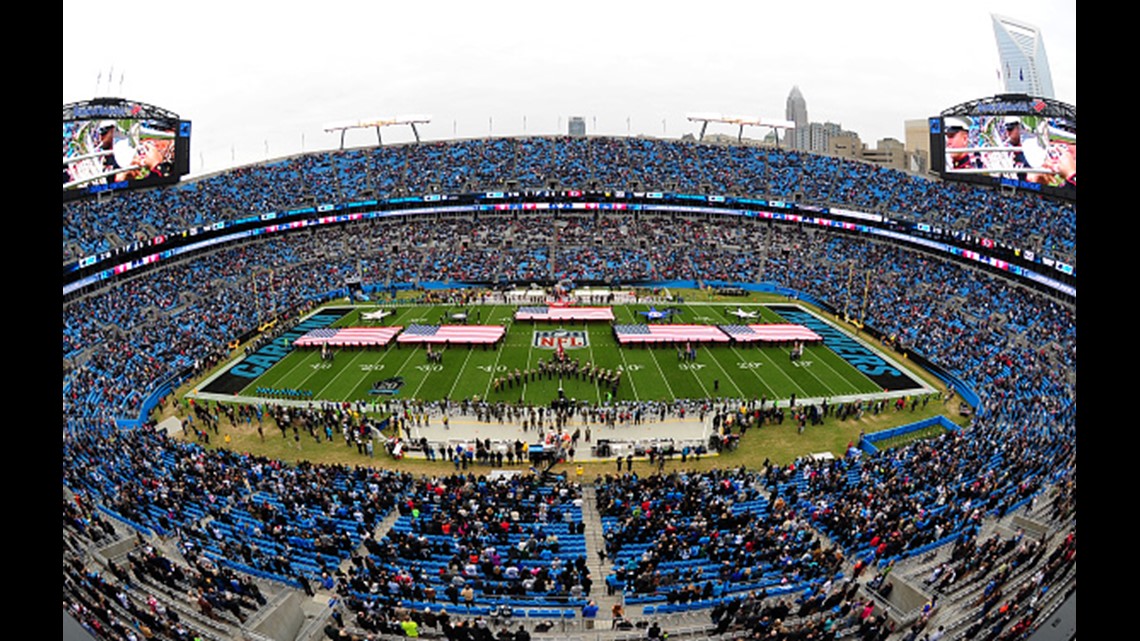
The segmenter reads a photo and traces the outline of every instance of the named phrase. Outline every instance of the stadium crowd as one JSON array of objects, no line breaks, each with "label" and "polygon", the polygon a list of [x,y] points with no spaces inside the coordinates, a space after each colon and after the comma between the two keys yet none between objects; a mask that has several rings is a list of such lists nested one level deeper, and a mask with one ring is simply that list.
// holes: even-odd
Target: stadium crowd
[{"label": "stadium crowd", "polygon": [[[412,604],[464,603],[481,617],[515,597],[580,604],[596,579],[647,603],[712,603],[712,597],[732,596],[713,613],[716,624],[758,638],[793,638],[777,625],[791,587],[832,605],[802,611],[803,628],[822,639],[845,626],[877,639],[883,623],[863,610],[843,579],[949,543],[955,555],[936,580],[943,587],[968,576],[996,584],[979,604],[988,638],[1013,638],[1008,630],[1033,627],[1033,595],[1020,589],[1003,601],[1001,558],[1041,565],[1040,587],[1064,573],[1075,557],[1075,538],[1050,557],[1028,544],[998,553],[976,539],[982,518],[1008,514],[1053,485],[1066,488],[1054,512],[1069,515],[1075,504],[1075,308],[1030,289],[921,252],[798,227],[677,217],[570,216],[554,225],[541,213],[513,218],[385,220],[228,246],[132,275],[64,302],[63,458],[65,537],[64,607],[107,638],[131,638],[162,627],[168,639],[192,638],[182,622],[133,595],[119,598],[131,575],[97,576],[75,562],[83,549],[113,536],[112,520],[141,534],[174,537],[187,565],[171,564],[142,547],[137,565],[174,593],[193,594],[194,607],[211,619],[221,613],[239,623],[259,602],[253,577],[311,591],[312,583],[337,592],[367,631],[406,630]],[[121,431],[116,419],[137,417],[147,393],[224,359],[235,339],[277,321],[269,336],[286,331],[300,312],[344,293],[345,276],[357,274],[379,289],[441,278],[490,282],[558,278],[771,282],[838,306],[857,293],[846,290],[852,266],[871,280],[865,323],[964,380],[981,398],[971,429],[873,456],[696,474],[607,476],[596,488],[615,577],[589,577],[579,557],[581,491],[567,483],[539,488],[533,476],[494,481],[472,474],[432,479],[356,466],[289,465],[170,436],[150,425]],[[1048,251],[1072,250],[1072,209],[1036,199],[984,195],[858,164],[785,152],[652,141],[531,139],[450,143],[311,156],[236,171],[180,187],[64,206],[66,242],[88,254],[110,238],[179,230],[220,217],[286,207],[303,197],[324,199],[429,187],[460,189],[513,176],[536,183],[662,184],[790,195],[810,186],[809,198],[977,227],[1002,226],[1007,239],[1048,238]],[[667,405],[586,407],[587,418],[724,409],[695,398]],[[322,408],[296,419],[315,439],[346,427],[346,415]],[[456,399],[484,417],[521,410]],[[208,434],[215,417],[187,412],[188,428]],[[373,536],[377,523],[395,509],[399,526],[378,540]],[[725,399],[728,408],[750,399]]]},{"label": "stadium crowd", "polygon": [[63,258],[65,262],[215,222],[321,204],[428,193],[434,189],[453,194],[507,189],[585,189],[599,187],[640,191],[663,190],[691,194],[732,194],[825,204],[888,215],[893,218],[949,229],[1075,264],[1075,207],[1030,195],[1012,197],[984,188],[945,183],[856,161],[778,149],[637,138],[602,138],[576,139],[560,137],[468,140],[313,153],[224,172],[174,187],[120,198],[71,202],[63,206]]}]

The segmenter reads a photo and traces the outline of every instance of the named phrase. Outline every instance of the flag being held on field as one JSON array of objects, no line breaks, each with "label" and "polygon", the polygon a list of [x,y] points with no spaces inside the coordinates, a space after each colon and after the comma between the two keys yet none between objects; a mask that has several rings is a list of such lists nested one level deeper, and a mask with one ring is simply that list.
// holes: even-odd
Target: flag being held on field
[{"label": "flag being held on field", "polygon": [[733,325],[721,325],[720,329],[730,336],[737,342],[751,342],[782,343],[800,341],[811,343],[823,341],[822,337],[805,326],[794,324],[757,324],[741,325],[735,324]]},{"label": "flag being held on field", "polygon": [[704,343],[711,342],[722,343],[730,341],[729,337],[713,325],[665,324],[637,324],[633,325],[614,325],[615,336],[620,344],[641,343],[664,343],[689,342]]},{"label": "flag being held on field", "polygon": [[611,307],[570,307],[548,306],[520,306],[515,315],[515,319],[521,321],[565,321],[590,320],[611,321],[615,318]]},{"label": "flag being held on field", "polygon": [[501,339],[505,333],[505,326],[499,325],[434,325],[412,324],[401,334],[396,339],[398,343],[469,344],[492,344]]},{"label": "flag being held on field", "polygon": [[380,346],[387,345],[403,328],[399,326],[390,327],[357,327],[335,328],[321,328],[312,330],[295,340],[293,344],[297,347],[329,346],[333,347],[350,346]]}]

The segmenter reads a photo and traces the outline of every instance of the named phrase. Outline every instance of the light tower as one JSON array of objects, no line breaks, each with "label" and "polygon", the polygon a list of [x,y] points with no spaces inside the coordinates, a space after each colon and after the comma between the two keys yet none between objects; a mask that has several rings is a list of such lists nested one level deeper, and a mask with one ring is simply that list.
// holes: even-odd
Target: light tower
[{"label": "light tower", "polygon": [[405,115],[401,116],[363,120],[338,122],[325,125],[324,132],[340,132],[340,149],[344,150],[344,142],[345,132],[350,129],[367,128],[375,128],[379,145],[382,144],[381,127],[396,125],[410,125],[417,143],[421,141],[416,125],[430,123],[432,116],[424,115]]},{"label": "light tower", "polygon": [[[794,123],[784,120],[765,119],[758,116],[732,116],[715,113],[690,113],[685,116],[691,122],[702,122],[698,140],[703,140],[708,124],[712,122],[730,124],[738,126],[738,142],[742,141],[743,130],[745,126],[766,127],[773,130],[794,128]],[[779,139],[777,135],[777,147]]]}]

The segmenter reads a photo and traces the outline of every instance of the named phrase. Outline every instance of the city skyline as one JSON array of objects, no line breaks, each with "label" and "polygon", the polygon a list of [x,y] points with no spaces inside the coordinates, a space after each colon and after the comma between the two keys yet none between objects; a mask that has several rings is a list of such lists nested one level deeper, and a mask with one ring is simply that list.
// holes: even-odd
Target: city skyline
[{"label": "city skyline", "polygon": [[[117,12],[116,34],[166,33],[168,44],[162,55],[142,55],[130,37],[102,39],[92,48],[89,33],[101,14],[94,5],[64,0],[64,104],[106,95],[141,101],[168,109],[193,122],[191,172],[196,174],[298,153],[338,148],[340,135],[323,131],[328,122],[428,113],[433,122],[417,127],[423,140],[501,136],[566,134],[570,116],[583,116],[587,135],[643,135],[670,138],[699,133],[699,125],[686,121],[686,113],[708,112],[782,119],[788,94],[797,85],[805,97],[811,121],[837,123],[871,145],[883,138],[905,139],[904,121],[925,118],[956,104],[1001,92],[991,14],[1011,15],[1041,27],[1052,65],[1057,99],[1075,105],[1075,9],[1071,3],[1014,0],[956,3],[954,13],[920,3],[884,1],[873,12],[845,3],[811,0],[789,8],[707,2],[695,16],[674,14],[645,3],[611,4],[585,0],[574,13],[536,12],[533,5],[519,2],[461,3],[431,1],[413,7],[334,2],[314,13],[263,3],[222,4],[212,0],[180,7],[157,5],[137,14]],[[354,131],[344,137],[347,147],[376,145],[375,131]],[[383,131],[384,144],[413,141],[410,127],[394,127]],[[711,125],[708,134],[736,135],[736,127]],[[768,131],[746,128],[745,137],[762,138]]]}]

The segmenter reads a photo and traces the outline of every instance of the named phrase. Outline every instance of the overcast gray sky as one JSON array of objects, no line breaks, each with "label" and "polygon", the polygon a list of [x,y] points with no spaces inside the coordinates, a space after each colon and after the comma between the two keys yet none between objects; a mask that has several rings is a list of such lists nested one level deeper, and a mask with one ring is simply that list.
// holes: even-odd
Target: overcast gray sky
[{"label": "overcast gray sky", "polygon": [[[1076,3],[1072,0],[956,0],[952,2],[809,0],[779,3],[708,0],[675,3],[610,0],[556,2],[419,0],[412,2],[333,0],[300,3],[241,0],[110,5],[79,0],[63,1],[63,103],[114,95],[157,105],[193,122],[191,169],[196,174],[300,152],[337,148],[340,135],[324,132],[326,123],[411,114],[431,115],[433,123],[419,127],[426,140],[565,132],[568,116],[584,116],[589,134],[641,134],[672,138],[699,131],[684,115],[695,111],[784,119],[786,98],[793,86],[800,86],[812,122],[836,122],[871,146],[884,137],[904,139],[904,120],[928,117],[958,103],[999,93],[997,53],[990,14],[1006,15],[1041,28],[1058,101],[1076,105]],[[375,145],[375,132],[349,132],[346,147]],[[383,129],[384,143],[413,140],[407,126]],[[709,132],[737,133],[733,127],[710,125]]]}]

